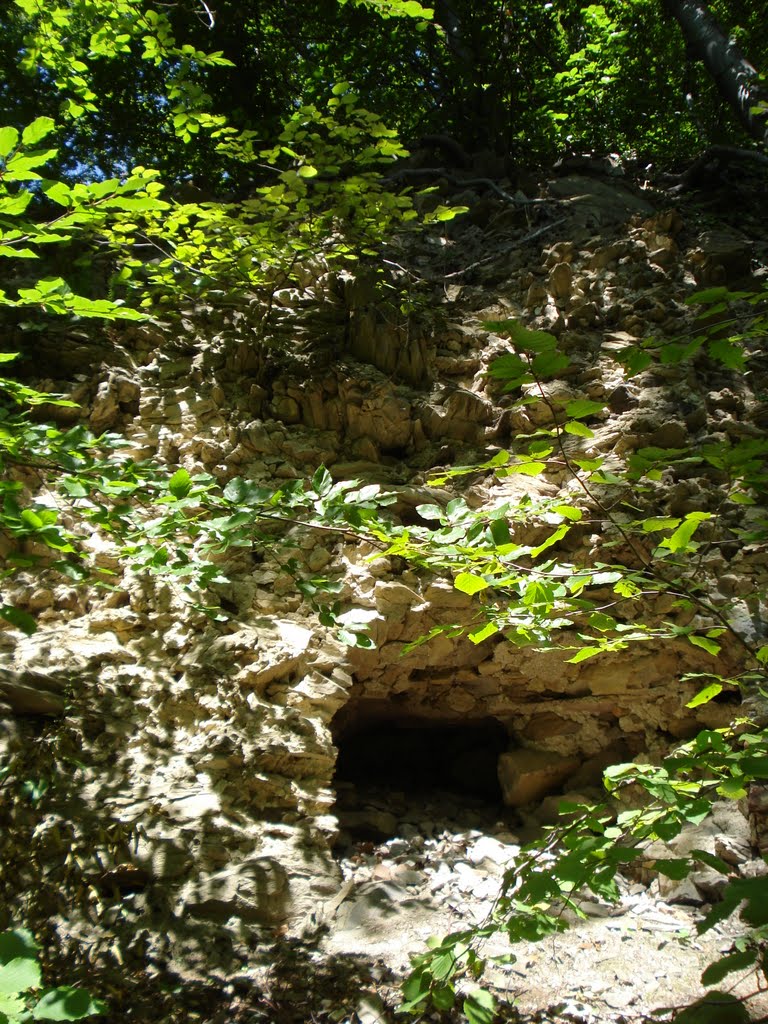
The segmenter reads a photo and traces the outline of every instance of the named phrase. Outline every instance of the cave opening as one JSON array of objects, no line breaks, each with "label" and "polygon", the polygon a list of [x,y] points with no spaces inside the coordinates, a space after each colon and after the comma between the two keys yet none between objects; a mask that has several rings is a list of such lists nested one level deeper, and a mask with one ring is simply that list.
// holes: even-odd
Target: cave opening
[{"label": "cave opening", "polygon": [[425,819],[437,827],[435,821],[449,816],[455,822],[472,820],[477,827],[484,820],[495,820],[504,814],[497,759],[510,745],[509,731],[493,717],[437,719],[397,713],[393,708],[362,701],[353,707],[346,706],[331,725],[338,753],[334,781],[342,839],[383,839],[399,834],[403,827],[419,828]]}]

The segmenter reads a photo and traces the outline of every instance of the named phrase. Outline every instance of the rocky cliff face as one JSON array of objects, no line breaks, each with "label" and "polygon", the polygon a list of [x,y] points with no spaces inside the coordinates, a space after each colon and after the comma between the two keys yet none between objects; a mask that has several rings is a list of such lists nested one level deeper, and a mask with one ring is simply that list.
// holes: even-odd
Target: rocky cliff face
[{"label": "rocky cliff face", "polygon": [[[346,598],[369,622],[376,650],[346,649],[319,627],[282,570],[283,550],[255,565],[247,551],[229,557],[218,596],[231,617],[215,624],[185,603],[171,584],[132,574],[97,535],[90,542],[96,559],[121,574],[122,591],[88,593],[44,575],[15,583],[11,599],[36,614],[40,631],[24,641],[10,629],[0,635],[6,776],[28,785],[6,790],[1,856],[3,884],[19,915],[84,964],[149,968],[156,978],[230,976],[276,934],[309,937],[326,923],[342,883],[331,845],[338,831],[334,770],[339,748],[356,771],[356,744],[386,762],[387,734],[401,765],[408,762],[408,730],[437,730],[455,753],[442,770],[459,778],[485,773],[500,779],[502,803],[514,809],[564,790],[591,791],[607,763],[657,751],[704,726],[722,726],[733,714],[727,703],[684,708],[697,686],[681,676],[710,667],[708,656],[684,642],[647,645],[573,666],[561,654],[522,651],[494,638],[476,645],[441,637],[404,655],[402,647],[435,625],[472,616],[471,601],[446,582],[413,571],[345,538],[293,528],[291,553],[310,569],[343,579]],[[397,514],[407,520],[419,504],[461,494],[475,507],[532,493],[568,496],[568,474],[498,479],[477,473],[453,491],[427,483],[436,468],[471,463],[530,434],[551,415],[543,400],[516,411],[484,371],[505,346],[482,322],[513,317],[556,334],[574,364],[552,390],[607,402],[608,411],[582,449],[620,462],[639,447],[684,448],[707,437],[762,437],[765,418],[763,360],[755,355],[751,376],[706,366],[661,366],[626,380],[613,356],[642,337],[680,338],[693,318],[685,298],[700,285],[754,286],[766,270],[757,209],[714,222],[713,214],[622,182],[583,175],[546,182],[540,205],[519,207],[481,189],[456,198],[471,208],[442,235],[435,230],[388,247],[386,268],[403,290],[393,303],[372,269],[347,277],[308,265],[303,289],[276,289],[270,310],[191,310],[171,329],[138,326],[105,342],[69,331],[41,339],[42,387],[69,392],[81,405],[93,431],[124,431],[137,452],[226,480],[237,474],[267,484],[306,475],[325,463],[335,478],[384,483],[398,494]],[[760,552],[712,546],[703,560],[724,594],[743,596],[736,612],[746,633],[759,628],[750,592],[764,572]],[[671,515],[720,506],[718,481],[703,475],[666,473],[646,502]],[[605,539],[585,529],[574,543],[597,552]],[[723,668],[739,665],[738,651],[725,649]],[[410,288],[416,310],[400,309]],[[658,605],[645,614],[671,614]]]}]

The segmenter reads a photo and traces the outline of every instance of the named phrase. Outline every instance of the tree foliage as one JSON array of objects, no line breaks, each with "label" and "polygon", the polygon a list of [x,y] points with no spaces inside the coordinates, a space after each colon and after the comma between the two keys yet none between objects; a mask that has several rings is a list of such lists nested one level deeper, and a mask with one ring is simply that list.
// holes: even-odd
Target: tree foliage
[{"label": "tree foliage", "polygon": [[22,1024],[31,1020],[56,1021],[72,1021],[106,1013],[107,1007],[104,1002],[92,998],[87,991],[69,986],[63,986],[44,990],[37,951],[40,947],[26,928],[0,933],[0,1019],[5,1024]]},{"label": "tree foliage", "polygon": [[[467,150],[490,149],[529,164],[568,147],[634,151],[651,158],[686,157],[710,142],[732,141],[738,136],[696,49],[682,35],[661,0],[616,0],[588,5],[571,0],[547,4],[440,0],[433,9],[410,2],[311,0],[299,7],[269,1],[251,9],[227,0],[212,7],[194,1],[154,6],[146,0],[56,0],[12,0],[0,14],[5,78],[0,94],[5,123],[21,126],[44,114],[67,126],[67,140],[59,158],[68,174],[120,174],[133,164],[153,166],[170,182],[190,181],[220,197],[228,191],[241,197],[263,181],[258,168],[235,166],[223,158],[214,133],[225,124],[252,135],[260,146],[270,145],[301,104],[323,107],[334,84],[347,80],[365,109],[373,110],[406,141],[434,132],[452,135]],[[761,5],[712,3],[712,13],[759,70],[767,64]]]}]

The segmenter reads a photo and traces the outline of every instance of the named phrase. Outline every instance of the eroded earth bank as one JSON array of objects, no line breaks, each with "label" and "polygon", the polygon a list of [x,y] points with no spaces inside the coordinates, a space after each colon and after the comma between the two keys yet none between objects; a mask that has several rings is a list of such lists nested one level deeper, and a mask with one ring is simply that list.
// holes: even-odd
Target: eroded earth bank
[{"label": "eroded earth bank", "polygon": [[[404,653],[404,647],[439,624],[468,621],[477,606],[448,579],[416,570],[345,534],[286,526],[289,545],[258,555],[240,547],[221,559],[229,581],[213,584],[219,622],[191,606],[173,581],[132,572],[103,537],[88,540],[97,563],[118,573],[120,588],[84,591],[54,575],[16,580],[10,599],[36,616],[39,632],[25,639],[9,627],[0,636],[3,713],[2,887],[5,915],[23,919],[45,936],[50,967],[108,1000],[114,1021],[390,1021],[400,977],[427,937],[484,919],[521,845],[554,818],[560,798],[598,799],[604,767],[635,758],[657,759],[675,742],[730,722],[739,709],[731,696],[688,710],[699,683],[682,676],[711,669],[711,656],[683,639],[642,644],[573,665],[563,652],[524,650],[494,636],[476,644],[444,635]],[[507,318],[554,334],[572,365],[547,393],[606,403],[590,423],[592,438],[571,436],[574,453],[618,469],[639,449],[685,450],[712,441],[764,440],[768,416],[765,357],[756,338],[747,373],[703,359],[658,365],[628,377],[616,356],[643,338],[682,341],[694,328],[689,295],[706,287],[758,290],[768,275],[765,198],[745,180],[705,192],[673,195],[600,163],[547,177],[519,193],[508,180],[442,186],[444,197],[468,207],[466,215],[385,246],[381,264],[330,274],[319,261],[307,265],[302,290],[277,287],[268,307],[189,309],[172,325],[139,325],[105,336],[68,326],[39,338],[41,387],[74,397],[91,430],[124,432],[136,453],[226,481],[237,476],[272,487],[327,466],[333,478],[380,484],[398,497],[391,511],[401,522],[425,525],[416,508],[462,496],[473,509],[535,495],[568,498],[576,485],[566,469],[537,476],[476,474],[431,484],[445,470],[516,450],[551,419],[551,406],[535,391],[521,409],[486,370],[510,343],[484,325]],[[733,921],[699,939],[694,922],[719,893],[723,878],[708,869],[677,883],[644,869],[623,876],[621,903],[586,902],[587,920],[565,936],[519,950],[517,963],[492,969],[490,981],[528,1019],[638,1022],[655,1007],[683,1004],[701,994],[700,970],[732,938]],[[760,637],[760,610],[750,598],[765,575],[765,552],[733,537],[756,511],[724,501],[723,477],[702,461],[670,467],[643,492],[644,515],[718,511],[719,533],[703,534],[702,573],[717,580],[745,637]],[[343,583],[340,599],[368,624],[376,649],[347,648],[320,624],[284,569],[286,561]],[[747,878],[766,870],[744,809],[724,801],[710,820],[678,841],[714,852]],[[567,542],[595,560],[614,538],[585,524]],[[625,609],[625,615],[688,620],[671,599]],[[726,643],[717,671],[739,671],[739,645]]]}]

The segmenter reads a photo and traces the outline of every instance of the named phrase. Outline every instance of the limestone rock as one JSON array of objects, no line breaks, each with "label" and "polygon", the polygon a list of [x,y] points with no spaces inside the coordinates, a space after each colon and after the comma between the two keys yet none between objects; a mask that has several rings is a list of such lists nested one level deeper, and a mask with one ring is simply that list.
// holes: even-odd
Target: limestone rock
[{"label": "limestone rock", "polygon": [[650,203],[634,194],[627,188],[617,183],[601,181],[581,175],[570,175],[549,183],[549,191],[555,197],[567,199],[574,210],[574,217],[585,228],[603,228],[609,225],[627,222],[633,215],[641,214],[647,217],[654,212]]},{"label": "limestone rock", "polygon": [[483,836],[474,842],[467,852],[467,858],[472,865],[485,868],[493,873],[501,873],[511,865],[515,856],[519,853],[519,846],[504,843],[491,836]]},{"label": "limestone rock", "polygon": [[55,676],[28,669],[20,672],[0,668],[0,699],[10,706],[16,714],[49,715],[59,715],[64,712],[65,706],[62,694],[64,687],[63,681]]},{"label": "limestone rock", "polygon": [[289,891],[289,880],[285,867],[271,858],[255,858],[238,865],[234,865],[207,877],[201,876],[187,886],[182,895],[182,908],[196,917],[216,921],[224,921],[231,917],[237,917],[246,922],[261,923],[277,923],[286,916]]},{"label": "limestone rock", "polygon": [[570,299],[572,290],[573,280],[573,270],[571,264],[566,262],[562,262],[555,265],[549,275],[549,290],[556,300],[564,301]]},{"label": "limestone rock", "polygon": [[705,286],[737,284],[749,275],[754,246],[752,242],[744,237],[727,230],[717,229],[702,233],[698,239],[698,246],[690,254],[688,259],[697,284]]},{"label": "limestone rock", "polygon": [[560,786],[575,772],[579,765],[579,761],[573,758],[562,757],[550,752],[525,748],[501,754],[498,764],[498,774],[505,806],[523,806],[540,799]]}]

